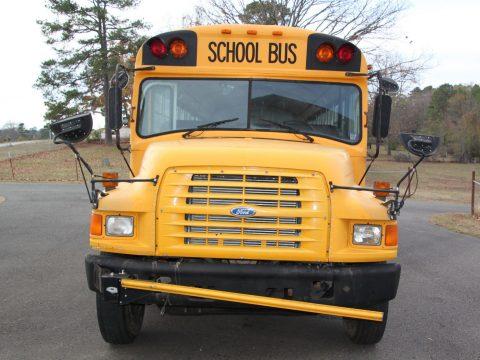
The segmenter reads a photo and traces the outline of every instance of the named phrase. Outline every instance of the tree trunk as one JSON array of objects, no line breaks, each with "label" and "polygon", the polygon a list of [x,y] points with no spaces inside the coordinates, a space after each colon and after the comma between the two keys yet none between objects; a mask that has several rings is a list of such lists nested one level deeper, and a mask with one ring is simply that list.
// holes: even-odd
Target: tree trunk
[{"label": "tree trunk", "polygon": [[105,15],[106,11],[105,5],[104,3],[103,13],[100,18],[100,36],[101,50],[103,65],[103,92],[104,102],[105,124],[105,144],[110,145],[112,144],[112,133],[108,121],[108,116],[109,112],[108,107],[108,92],[109,88],[108,67],[108,55],[107,38],[106,19]]},{"label": "tree trunk", "polygon": [[108,99],[108,94],[109,84],[108,75],[104,75],[103,86],[103,93],[105,106],[104,110],[105,116],[105,142],[108,146],[112,144],[112,132],[110,128],[108,120],[109,116]]}]

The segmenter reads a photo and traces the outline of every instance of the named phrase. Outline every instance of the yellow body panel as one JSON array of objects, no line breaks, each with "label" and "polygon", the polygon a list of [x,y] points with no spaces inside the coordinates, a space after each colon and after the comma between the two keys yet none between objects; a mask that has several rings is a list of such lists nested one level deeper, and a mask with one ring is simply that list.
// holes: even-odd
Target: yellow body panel
[{"label": "yellow body panel", "polygon": [[[105,216],[115,214],[135,216],[135,233],[133,237],[91,236],[91,247],[101,251],[130,254],[172,257],[199,257],[233,259],[278,260],[315,262],[364,262],[383,261],[396,258],[397,247],[379,246],[352,245],[353,224],[394,224],[387,214],[386,208],[372,193],[342,190],[329,191],[329,181],[339,185],[355,186],[365,170],[367,147],[367,128],[366,111],[368,107],[367,80],[365,76],[347,76],[341,71],[305,70],[307,39],[312,32],[308,30],[273,26],[226,25],[191,28],[198,36],[197,66],[156,66],[154,70],[139,71],[135,73],[133,85],[131,128],[131,164],[137,178],[152,178],[159,175],[159,183],[155,187],[151,183],[121,184],[100,201],[96,212]],[[294,134],[259,131],[207,131],[194,138],[183,139],[181,132],[146,138],[139,137],[136,130],[139,91],[142,81],[149,78],[209,78],[294,80],[356,84],[360,89],[362,95],[362,138],[358,144],[351,145],[315,136],[313,143],[307,143]],[[267,42],[295,43],[298,58],[295,64],[243,63],[212,64],[208,60],[208,42],[227,39],[231,41],[255,41],[259,47],[259,58],[265,60]],[[230,201],[279,203],[276,207],[251,205],[260,217],[275,218],[276,224],[247,224],[242,220],[239,224],[233,225],[224,221],[233,205],[213,205],[209,203],[224,199],[226,195],[210,193],[202,197],[207,203],[202,206],[187,203],[193,197],[189,191],[191,186],[217,187],[223,185],[213,180],[217,174],[242,175],[244,180],[228,183],[230,187],[243,189],[241,194],[227,196]],[[298,184],[253,185],[245,182],[247,175],[296,177]],[[300,192],[295,200],[302,206],[294,209],[281,206],[281,201],[290,201],[279,192],[295,188]],[[246,188],[251,186],[275,188],[280,194],[245,196]],[[198,221],[189,220],[188,215],[199,215],[199,226],[206,232],[193,235],[195,242],[189,242],[193,232],[186,233],[186,228],[197,226]],[[208,182],[193,183],[191,177],[196,174],[208,175]],[[303,218],[300,224],[281,224],[282,218]],[[143,67],[141,49],[136,58],[136,68]],[[367,64],[362,54],[361,73],[367,73]],[[229,240],[240,241],[238,246],[226,245]],[[302,233],[296,237],[287,234],[298,229]],[[247,35],[247,30],[256,30],[256,35]],[[299,243],[299,247],[290,247],[290,242]],[[231,34],[222,34],[223,29],[229,29]],[[273,31],[280,31],[282,35],[274,35]]]}]

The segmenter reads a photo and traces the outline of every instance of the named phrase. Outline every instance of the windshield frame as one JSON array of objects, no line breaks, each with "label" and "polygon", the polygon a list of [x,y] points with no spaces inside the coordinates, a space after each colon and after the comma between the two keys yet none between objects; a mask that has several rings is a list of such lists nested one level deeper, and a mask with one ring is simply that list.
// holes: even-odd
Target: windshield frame
[{"label": "windshield frame", "polygon": [[303,132],[304,134],[319,138],[323,138],[349,145],[357,145],[363,140],[363,98],[364,94],[360,86],[354,83],[331,82],[323,81],[301,80],[272,79],[270,78],[228,78],[204,77],[200,78],[184,77],[146,77],[140,81],[137,103],[135,131],[137,136],[142,139],[148,139],[154,137],[177,133],[184,133],[193,130],[197,130],[197,128],[183,129],[172,130],[148,135],[144,135],[140,134],[139,129],[141,115],[141,104],[143,96],[142,92],[144,82],[150,80],[210,80],[241,81],[248,82],[247,128],[230,128],[226,127],[218,128],[205,128],[198,131],[231,131],[235,132],[244,131],[250,132],[283,133],[294,135],[298,133],[282,129],[251,129],[251,107],[252,81],[295,83],[318,84],[346,86],[352,86],[357,89],[359,97],[359,132],[358,140],[354,141],[343,140],[335,137],[308,132]]}]

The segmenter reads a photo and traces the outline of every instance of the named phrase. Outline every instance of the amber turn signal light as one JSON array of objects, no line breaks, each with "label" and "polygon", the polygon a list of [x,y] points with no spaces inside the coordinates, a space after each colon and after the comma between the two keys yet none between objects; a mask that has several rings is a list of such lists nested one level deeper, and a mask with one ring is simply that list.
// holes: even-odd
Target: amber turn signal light
[{"label": "amber turn signal light", "polygon": [[388,225],[386,226],[385,237],[385,245],[388,246],[397,246],[398,244],[398,226],[396,225]]},{"label": "amber turn signal light", "polygon": [[[375,181],[374,184],[374,189],[380,189],[389,190],[391,186],[389,182],[381,181]],[[389,194],[388,192],[376,191],[375,190],[374,195],[375,197],[380,198],[386,198]]]},{"label": "amber turn signal light", "polygon": [[103,218],[102,220],[102,215],[98,214],[91,214],[90,233],[92,235],[102,235],[102,224]]},{"label": "amber turn signal light", "polygon": [[[103,172],[102,175],[103,179],[118,179],[119,177],[118,173],[116,172]],[[118,184],[118,182],[110,181],[106,180],[108,181],[102,181],[103,186],[108,190],[116,188]]]},{"label": "amber turn signal light", "polygon": [[333,46],[329,44],[325,43],[321,45],[317,49],[316,53],[316,57],[319,61],[323,63],[327,63],[333,59],[335,51]]},{"label": "amber turn signal light", "polygon": [[175,39],[177,40],[173,40],[170,44],[170,52],[172,56],[176,59],[180,59],[186,56],[188,52],[188,49],[186,44],[184,40],[179,39]]}]

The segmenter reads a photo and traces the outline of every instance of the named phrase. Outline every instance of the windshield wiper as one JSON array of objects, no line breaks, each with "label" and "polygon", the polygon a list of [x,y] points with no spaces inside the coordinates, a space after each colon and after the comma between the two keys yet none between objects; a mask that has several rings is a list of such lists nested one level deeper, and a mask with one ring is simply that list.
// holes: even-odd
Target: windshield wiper
[{"label": "windshield wiper", "polygon": [[197,131],[202,130],[219,127],[218,126],[220,125],[231,122],[239,120],[239,119],[240,118],[236,117],[235,118],[227,119],[208,123],[197,126],[197,128],[188,131],[183,134],[183,138],[187,138],[188,137],[193,133]]},{"label": "windshield wiper", "polygon": [[314,138],[307,134],[292,127],[279,122],[274,121],[261,118],[257,119],[257,120],[275,125],[281,128],[288,130],[294,134],[297,134],[302,136],[308,141],[311,143],[315,142],[314,141]]}]

